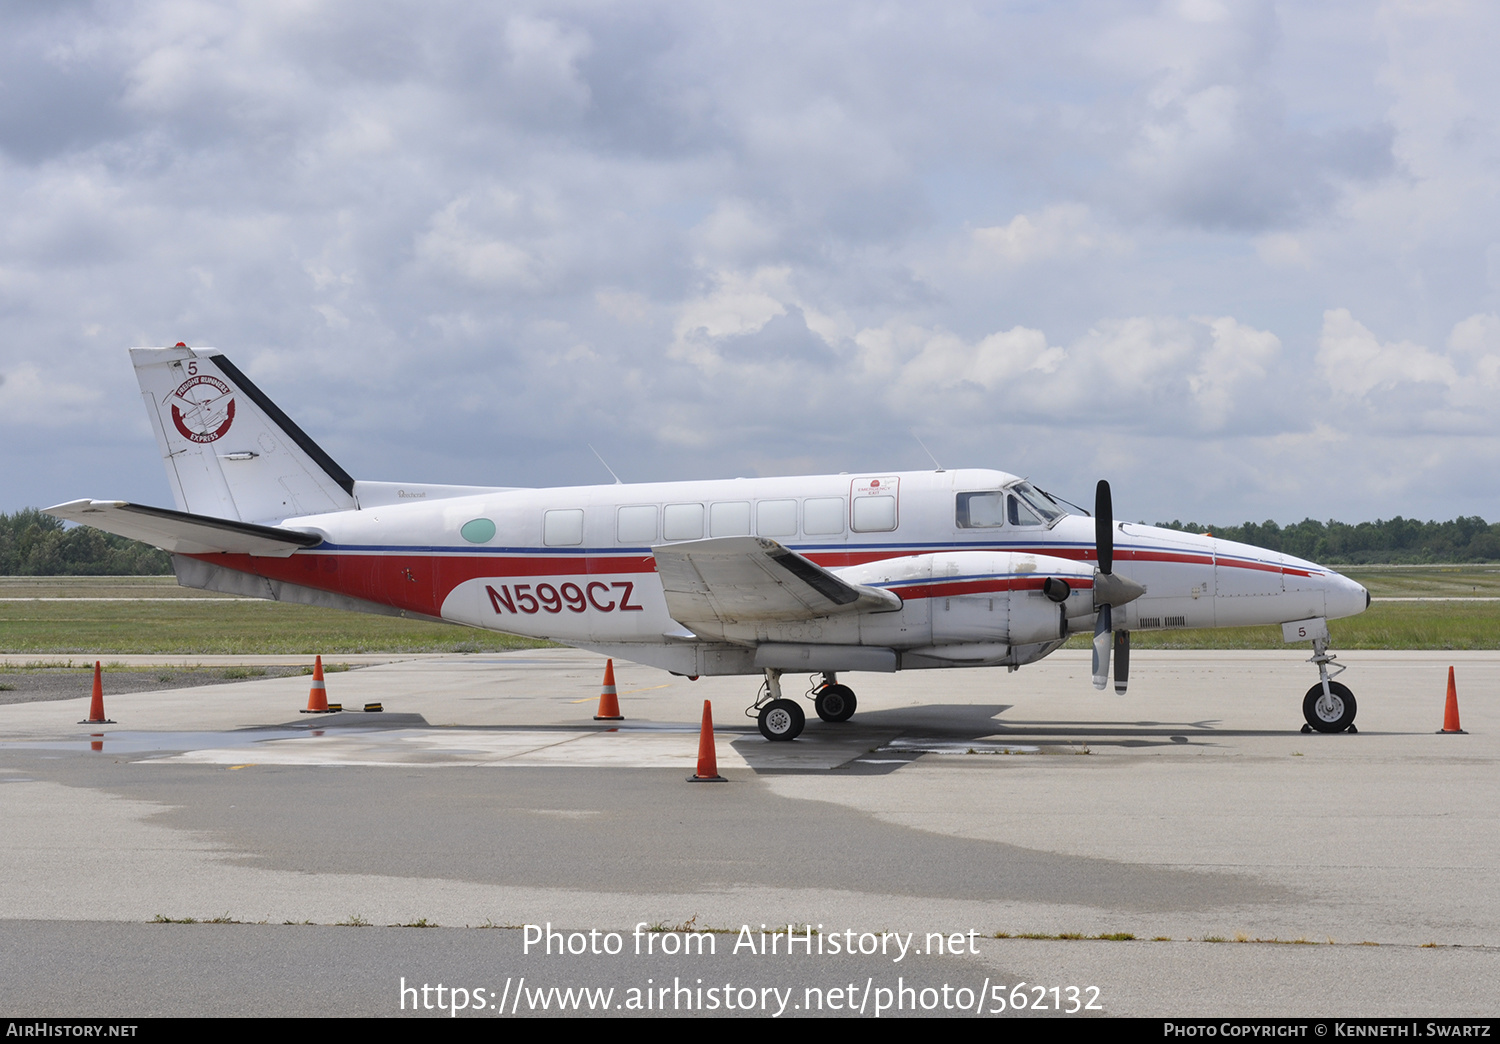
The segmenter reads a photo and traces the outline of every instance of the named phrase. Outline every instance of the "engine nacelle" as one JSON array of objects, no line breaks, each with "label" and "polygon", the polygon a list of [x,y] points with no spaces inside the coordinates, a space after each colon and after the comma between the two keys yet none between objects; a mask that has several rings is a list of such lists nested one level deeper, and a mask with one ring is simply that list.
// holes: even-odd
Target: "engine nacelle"
[{"label": "engine nacelle", "polygon": [[[903,598],[903,612],[867,617],[872,629],[885,625],[905,632],[891,645],[920,646],[996,645],[1019,646],[1060,641],[1068,635],[1068,619],[1092,614],[1093,565],[1058,558],[1007,552],[970,551],[906,556],[837,570],[840,576],[852,582],[883,587]],[[927,618],[920,627],[913,626],[919,615]]]}]

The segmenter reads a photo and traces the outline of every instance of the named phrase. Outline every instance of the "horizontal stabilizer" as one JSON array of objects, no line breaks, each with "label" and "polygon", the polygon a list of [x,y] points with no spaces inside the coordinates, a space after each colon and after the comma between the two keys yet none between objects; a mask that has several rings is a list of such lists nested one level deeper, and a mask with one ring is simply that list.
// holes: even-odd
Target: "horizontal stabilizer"
[{"label": "horizontal stabilizer", "polygon": [[669,611],[675,620],[699,633],[727,624],[751,621],[788,622],[845,613],[899,610],[902,600],[888,591],[848,582],[775,541],[756,537],[725,537],[654,547],[653,551]]},{"label": "horizontal stabilizer", "polygon": [[45,509],[44,513],[60,519],[84,524],[110,533],[145,542],[170,552],[184,554],[238,553],[266,557],[287,557],[298,550],[319,545],[323,538],[318,534],[241,522],[119,501],[79,500]]}]

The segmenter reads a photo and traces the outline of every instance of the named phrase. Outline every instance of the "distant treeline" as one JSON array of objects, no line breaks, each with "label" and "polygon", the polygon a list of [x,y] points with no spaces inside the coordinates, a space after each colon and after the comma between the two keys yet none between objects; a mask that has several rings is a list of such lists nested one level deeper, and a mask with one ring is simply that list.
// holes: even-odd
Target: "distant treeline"
[{"label": "distant treeline", "polygon": [[1408,564],[1476,562],[1500,560],[1500,524],[1491,525],[1479,516],[1462,517],[1446,522],[1424,522],[1398,517],[1353,525],[1332,521],[1325,523],[1310,519],[1283,527],[1271,520],[1259,524],[1247,522],[1239,526],[1202,526],[1195,523],[1156,523],[1160,527],[1195,533],[1211,533],[1216,537],[1261,547],[1324,564]]},{"label": "distant treeline", "polygon": [[64,527],[62,522],[35,509],[26,509],[11,515],[0,513],[0,575],[150,575],[172,573],[169,556],[165,552],[140,542],[109,534],[87,526]]},{"label": "distant treeline", "polygon": [[[1351,525],[1335,521],[1325,523],[1310,519],[1283,527],[1272,521],[1231,526],[1203,526],[1196,523],[1155,523],[1164,528],[1193,533],[1211,533],[1216,537],[1282,552],[1325,564],[1404,564],[1500,561],[1500,524],[1491,525],[1477,515],[1445,522],[1422,522],[1399,517]],[[0,512],[0,575],[148,575],[172,572],[168,554],[139,542],[108,534],[84,525],[64,529],[63,523],[32,508],[9,515]]]}]

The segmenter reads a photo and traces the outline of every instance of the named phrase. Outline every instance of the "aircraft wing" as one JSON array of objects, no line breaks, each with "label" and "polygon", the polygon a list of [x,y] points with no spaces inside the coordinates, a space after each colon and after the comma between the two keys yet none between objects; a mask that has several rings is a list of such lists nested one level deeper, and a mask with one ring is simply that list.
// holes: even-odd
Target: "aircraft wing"
[{"label": "aircraft wing", "polygon": [[757,621],[791,621],[812,619],[837,614],[895,610],[901,607],[900,597],[881,589],[850,583],[770,539],[743,536],[707,539],[652,548],[671,617],[690,629],[717,631],[721,625]]},{"label": "aircraft wing", "polygon": [[287,557],[298,550],[322,543],[322,537],[314,533],[271,527],[119,501],[79,500],[44,509],[44,513],[62,519],[88,525],[107,532],[145,542],[170,552],[185,554],[202,554],[228,552],[267,557]]}]

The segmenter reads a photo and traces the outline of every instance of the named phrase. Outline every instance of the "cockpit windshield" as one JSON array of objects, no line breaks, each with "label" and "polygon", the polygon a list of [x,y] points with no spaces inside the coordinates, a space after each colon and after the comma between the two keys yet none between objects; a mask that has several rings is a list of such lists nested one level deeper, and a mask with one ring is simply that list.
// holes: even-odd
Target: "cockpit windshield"
[{"label": "cockpit windshield", "polygon": [[1010,491],[1020,497],[1040,518],[1044,524],[1049,525],[1069,512],[1045,493],[1023,480],[1009,487]]},{"label": "cockpit windshield", "polygon": [[961,528],[997,528],[1005,525],[1016,526],[1050,526],[1068,512],[1053,499],[1027,482],[1022,481],[997,491],[981,491],[958,493],[956,505],[956,524]]}]

